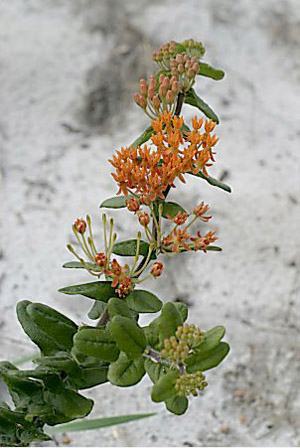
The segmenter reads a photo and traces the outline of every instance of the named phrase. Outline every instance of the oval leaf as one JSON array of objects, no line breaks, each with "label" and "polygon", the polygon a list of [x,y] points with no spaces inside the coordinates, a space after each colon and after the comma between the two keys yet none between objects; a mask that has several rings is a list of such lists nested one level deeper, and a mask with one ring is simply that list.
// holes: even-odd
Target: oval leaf
[{"label": "oval leaf", "polygon": [[143,356],[133,360],[128,358],[124,352],[121,352],[118,359],[114,362],[110,364],[108,372],[108,378],[111,383],[117,386],[122,387],[126,387],[131,386],[138,383],[142,378],[145,374],[144,361]]},{"label": "oval leaf", "polygon": [[165,401],[166,407],[168,410],[174,414],[179,415],[183,415],[186,411],[188,407],[188,400],[186,397],[180,396],[175,396],[170,398]]},{"label": "oval leaf", "polygon": [[164,340],[175,334],[176,330],[183,322],[182,318],[177,308],[174,303],[168,302],[163,306],[159,322],[159,335],[160,343],[163,344]]},{"label": "oval leaf", "polygon": [[101,359],[105,361],[111,362],[117,359],[119,354],[119,350],[109,334],[106,329],[102,328],[83,328],[77,332],[74,338],[74,344],[77,349],[86,355]]},{"label": "oval leaf", "polygon": [[143,331],[138,325],[135,321],[126,317],[122,316],[115,316],[112,320],[109,325],[109,329],[120,350],[124,351],[127,355],[129,359],[133,359],[138,357],[142,355],[146,347],[147,341],[145,335]]},{"label": "oval leaf", "polygon": [[213,368],[219,365],[227,355],[230,349],[229,345],[224,342],[220,342],[215,348],[210,351],[203,354],[199,354],[190,358],[186,359],[187,371],[189,373],[193,373],[199,371],[205,371]]},{"label": "oval leaf", "polygon": [[178,204],[174,202],[162,202],[163,205],[162,214],[163,217],[168,219],[169,217],[174,218],[175,218],[180,211],[183,213],[187,213],[186,212],[183,207]]},{"label": "oval leaf", "polygon": [[117,298],[110,298],[108,302],[108,311],[110,318],[112,318],[118,315],[120,315],[128,318],[132,318],[133,316],[125,300],[124,300]]},{"label": "oval leaf", "polygon": [[152,389],[151,397],[154,402],[159,402],[164,401],[176,395],[175,384],[176,381],[179,377],[179,371],[175,370],[170,370],[167,374],[161,377],[154,385]]},{"label": "oval leaf", "polygon": [[[113,252],[117,255],[124,256],[134,256],[136,255],[137,247],[137,240],[135,239],[131,239],[114,244],[113,248]],[[149,244],[141,239],[139,249],[139,254],[143,256],[147,256],[149,251]],[[155,259],[156,258],[155,251],[152,251],[151,259]]]},{"label": "oval leaf", "polygon": [[107,306],[105,302],[99,301],[95,301],[92,307],[88,313],[88,317],[93,320],[95,320],[99,319],[102,314],[105,310]]},{"label": "oval leaf", "polygon": [[82,295],[89,298],[102,301],[107,302],[109,298],[117,296],[117,294],[113,288],[111,288],[111,282],[107,281],[97,281],[83,284],[66,287],[59,289],[59,292],[70,295]]},{"label": "oval leaf", "polygon": [[150,292],[145,290],[135,290],[130,293],[126,296],[126,301],[129,307],[133,310],[139,313],[155,313],[161,310],[162,306],[162,302],[160,299]]},{"label": "oval leaf", "polygon": [[155,383],[163,376],[166,374],[166,369],[164,365],[163,364],[152,361],[150,358],[146,358],[144,362],[145,369],[152,382]]},{"label": "oval leaf", "polygon": [[177,301],[179,302],[173,302],[179,313],[181,317],[183,322],[185,322],[187,320],[188,314],[188,307],[186,303]]},{"label": "oval leaf", "polygon": [[100,208],[118,209],[127,207],[126,206],[126,200],[127,200],[134,196],[132,195],[125,196],[119,195],[121,196],[115,196],[111,198],[105,200],[100,204]]}]

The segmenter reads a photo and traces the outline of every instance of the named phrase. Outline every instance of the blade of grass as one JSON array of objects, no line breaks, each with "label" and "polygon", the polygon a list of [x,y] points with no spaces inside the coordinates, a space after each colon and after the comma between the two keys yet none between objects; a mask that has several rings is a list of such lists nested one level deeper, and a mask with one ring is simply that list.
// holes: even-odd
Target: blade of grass
[{"label": "blade of grass", "polygon": [[150,417],[156,415],[155,413],[150,413],[146,414],[136,414],[120,416],[112,417],[108,417],[96,419],[86,420],[68,423],[63,424],[52,427],[47,429],[47,434],[51,436],[52,435],[61,433],[66,432],[73,432],[89,430],[94,430],[110,426],[115,425],[121,424],[133,421]]}]

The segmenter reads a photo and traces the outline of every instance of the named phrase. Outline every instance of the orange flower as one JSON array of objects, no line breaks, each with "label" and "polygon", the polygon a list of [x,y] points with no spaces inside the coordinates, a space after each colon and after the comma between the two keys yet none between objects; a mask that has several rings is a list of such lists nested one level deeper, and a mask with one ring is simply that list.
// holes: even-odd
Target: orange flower
[{"label": "orange flower", "polygon": [[192,122],[193,130],[187,132],[182,130],[183,126],[183,118],[175,116],[166,111],[156,119],[152,121],[153,133],[151,139],[151,144],[136,148],[123,148],[115,154],[110,162],[116,170],[112,175],[119,187],[118,193],[126,196],[132,192],[141,195],[141,201],[146,204],[154,201],[158,198],[163,199],[165,190],[169,187],[174,188],[176,179],[185,182],[184,176],[188,171],[197,174],[200,170],[207,176],[207,169],[214,161],[214,153],[212,149],[218,141],[217,136],[209,134],[214,130],[216,124],[209,120],[205,122],[204,131],[200,131],[203,125],[203,119],[198,120],[195,116]]},{"label": "orange flower", "polygon": [[197,233],[197,238],[193,237],[191,239],[194,243],[194,247],[192,248],[196,251],[199,250],[203,250],[205,253],[207,249],[207,247],[212,243],[214,242],[219,238],[215,236],[215,232],[209,231],[206,235],[202,236],[199,230]]},{"label": "orange flower", "polygon": [[206,222],[210,219],[213,217],[211,216],[204,216],[204,215],[209,209],[210,208],[209,205],[205,205],[203,201],[193,210],[194,215],[198,217],[201,221]]},{"label": "orange flower", "polygon": [[180,229],[174,229],[171,233],[171,234],[166,237],[163,242],[166,247],[171,246],[173,252],[180,252],[180,249],[191,250],[191,248],[187,245],[186,241],[191,237],[188,233],[187,235],[187,230],[186,228],[182,230]]},{"label": "orange flower", "polygon": [[168,219],[170,219],[177,225],[183,225],[186,221],[188,217],[188,214],[185,212],[183,212],[179,211],[175,218],[170,218],[172,217],[168,216]]},{"label": "orange flower", "polygon": [[105,266],[107,262],[107,258],[105,254],[103,253],[98,253],[95,257],[95,263],[100,267],[105,267]]}]

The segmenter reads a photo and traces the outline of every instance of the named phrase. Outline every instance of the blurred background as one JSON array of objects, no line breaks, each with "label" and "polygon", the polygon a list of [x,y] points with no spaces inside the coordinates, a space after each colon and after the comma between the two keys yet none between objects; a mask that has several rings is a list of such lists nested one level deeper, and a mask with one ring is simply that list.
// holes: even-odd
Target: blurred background
[{"label": "blurred background", "polygon": [[[224,323],[231,346],[230,357],[215,371],[207,372],[209,386],[202,398],[193,399],[187,415],[177,417],[166,413],[163,405],[154,405],[149,398],[150,382],[145,379],[136,388],[122,389],[107,385],[85,392],[96,401],[92,417],[155,411],[158,416],[140,422],[71,436],[71,446],[298,446],[300,438],[299,267],[299,223],[300,63],[300,2],[296,0],[189,0],[182,2],[166,0],[43,0],[0,0],[0,164],[1,190],[0,314],[1,359],[12,360],[33,352],[34,347],[22,331],[15,314],[15,303],[21,299],[41,301],[60,310],[78,322],[89,322],[86,313],[91,305],[91,300],[58,294],[57,288],[91,280],[87,273],[62,270],[61,265],[71,259],[64,245],[72,240],[71,227],[74,220],[89,213],[100,233],[100,202],[116,192],[107,159],[122,145],[129,145],[149,123],[132,99],[140,78],[152,74],[151,52],[165,41],[192,38],[202,41],[206,49],[205,61],[226,71],[225,79],[218,82],[199,77],[195,90],[217,111],[221,121],[216,133],[222,138],[217,146],[217,162],[209,172],[232,186],[232,195],[214,188],[200,180],[190,179],[185,187],[174,190],[169,197],[191,208],[202,200],[210,204],[213,216],[212,227],[217,231],[223,252],[182,256],[169,262],[164,277],[148,286],[164,300],[184,300],[189,304],[192,320],[204,329]],[[132,221],[124,211],[118,211],[117,229],[120,237],[133,236]],[[189,119],[195,112],[186,106],[184,113]]]}]

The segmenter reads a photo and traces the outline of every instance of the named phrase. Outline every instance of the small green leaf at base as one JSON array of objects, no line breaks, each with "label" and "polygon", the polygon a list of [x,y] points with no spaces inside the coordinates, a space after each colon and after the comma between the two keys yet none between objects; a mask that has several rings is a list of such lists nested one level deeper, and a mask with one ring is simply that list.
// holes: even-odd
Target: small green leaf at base
[{"label": "small green leaf at base", "polygon": [[175,304],[170,302],[164,304],[159,320],[159,339],[161,344],[163,344],[164,340],[175,334],[176,330],[183,322],[183,320]]},{"label": "small green leaf at base", "polygon": [[116,209],[125,208],[126,206],[126,200],[127,200],[133,197],[133,195],[130,195],[126,196],[121,195],[119,196],[115,196],[111,198],[105,200],[101,203],[99,207],[102,208]]}]

